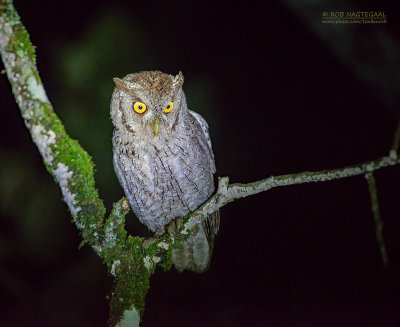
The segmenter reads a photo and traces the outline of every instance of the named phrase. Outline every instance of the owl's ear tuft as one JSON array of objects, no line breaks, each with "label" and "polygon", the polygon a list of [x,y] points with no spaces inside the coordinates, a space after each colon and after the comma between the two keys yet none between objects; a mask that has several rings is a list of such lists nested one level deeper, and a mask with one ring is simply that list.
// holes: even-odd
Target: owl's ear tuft
[{"label": "owl's ear tuft", "polygon": [[174,92],[175,94],[179,92],[183,85],[184,79],[184,77],[181,71],[175,76],[174,81]]},{"label": "owl's ear tuft", "polygon": [[121,90],[125,90],[128,91],[129,89],[125,82],[124,81],[120,79],[115,77],[114,79],[113,77],[113,80],[117,88]]},{"label": "owl's ear tuft", "polygon": [[134,92],[136,90],[140,88],[140,85],[135,84],[137,83],[132,83],[128,81],[125,81],[121,79],[117,78],[113,78],[113,80],[117,88],[117,89],[122,90],[127,92],[133,96],[135,95]]}]

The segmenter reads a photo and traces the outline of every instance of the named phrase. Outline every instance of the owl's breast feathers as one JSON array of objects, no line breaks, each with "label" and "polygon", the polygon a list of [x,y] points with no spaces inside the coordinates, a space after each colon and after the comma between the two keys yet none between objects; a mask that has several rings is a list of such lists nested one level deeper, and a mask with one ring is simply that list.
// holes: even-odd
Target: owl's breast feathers
[{"label": "owl's breast feathers", "polygon": [[[124,135],[115,131],[113,140],[114,148],[114,165],[115,169],[133,210],[141,222],[154,232],[163,233],[165,225],[178,216],[184,216],[195,209],[211,196],[214,190],[213,177],[215,170],[215,165],[206,124],[203,118],[199,115],[189,111],[181,125],[170,133],[168,137],[155,137],[153,141],[141,141],[137,135],[129,140],[123,139]],[[119,146],[115,147],[116,142]]]}]

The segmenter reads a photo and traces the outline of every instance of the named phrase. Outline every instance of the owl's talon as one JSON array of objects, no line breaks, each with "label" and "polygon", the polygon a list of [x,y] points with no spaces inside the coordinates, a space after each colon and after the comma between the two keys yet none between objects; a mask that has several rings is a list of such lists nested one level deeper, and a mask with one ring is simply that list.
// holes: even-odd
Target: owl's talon
[{"label": "owl's talon", "polygon": [[175,235],[179,229],[180,229],[183,224],[183,218],[179,217],[177,217],[177,218],[171,221],[167,226],[167,230],[168,234],[173,235]]},{"label": "owl's talon", "polygon": [[163,228],[165,227],[161,228],[155,232],[154,237],[157,238],[164,234],[165,232],[165,228]]},{"label": "owl's talon", "polygon": [[170,222],[167,226],[167,231],[169,235],[173,235],[177,232],[176,231],[175,221],[174,220]]},{"label": "owl's talon", "polygon": [[177,230],[178,230],[182,227],[183,223],[183,218],[181,217],[179,217],[175,219],[175,222]]}]

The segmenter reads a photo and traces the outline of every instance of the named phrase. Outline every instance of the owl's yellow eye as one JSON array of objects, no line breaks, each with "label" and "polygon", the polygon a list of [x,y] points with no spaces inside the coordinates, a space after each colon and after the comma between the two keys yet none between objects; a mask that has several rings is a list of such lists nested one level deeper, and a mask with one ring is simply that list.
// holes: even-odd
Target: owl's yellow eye
[{"label": "owl's yellow eye", "polygon": [[133,106],[134,110],[138,113],[140,114],[144,113],[147,109],[147,107],[144,103],[140,102],[135,102]]},{"label": "owl's yellow eye", "polygon": [[168,113],[172,110],[173,106],[173,102],[169,102],[164,110],[165,113]]}]

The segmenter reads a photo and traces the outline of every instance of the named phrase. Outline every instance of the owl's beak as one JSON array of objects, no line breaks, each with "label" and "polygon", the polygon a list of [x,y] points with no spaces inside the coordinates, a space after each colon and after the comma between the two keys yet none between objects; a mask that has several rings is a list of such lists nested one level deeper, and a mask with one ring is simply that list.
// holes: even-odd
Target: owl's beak
[{"label": "owl's beak", "polygon": [[160,118],[158,117],[156,117],[153,122],[153,125],[152,126],[154,131],[154,135],[157,136],[158,134],[159,128]]}]

